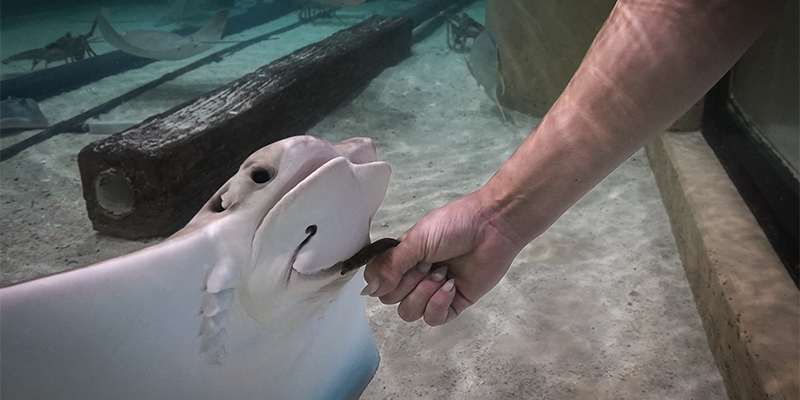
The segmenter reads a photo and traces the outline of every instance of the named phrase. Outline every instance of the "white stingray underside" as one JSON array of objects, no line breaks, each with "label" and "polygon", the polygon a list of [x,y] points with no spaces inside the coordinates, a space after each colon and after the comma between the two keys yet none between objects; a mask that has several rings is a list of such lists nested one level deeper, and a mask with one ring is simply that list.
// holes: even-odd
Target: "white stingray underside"
[{"label": "white stingray underside", "polygon": [[[266,214],[262,221],[249,221],[255,232],[239,217],[249,211],[244,207],[150,248],[85,268],[13,286],[0,290],[0,388],[4,399],[344,399],[357,398],[376,370],[379,357],[364,315],[364,301],[358,294],[364,280],[322,270],[355,253],[368,241],[369,223],[385,193],[389,172],[388,164],[376,162],[353,163],[336,151],[332,158],[288,190],[277,190],[283,197]],[[318,138],[298,137],[289,139],[280,155],[293,154],[292,160],[280,159],[283,170],[298,171],[305,158],[296,156],[323,149]],[[232,267],[230,287],[210,294],[206,284],[213,270]],[[224,294],[223,308],[210,317],[200,312],[209,296]],[[308,224],[317,225],[318,231],[301,247]],[[311,268],[311,274],[302,274],[292,268],[295,253],[300,269]],[[273,183],[289,182],[279,169]],[[264,192],[250,192],[250,206]],[[209,329],[208,322],[219,324]]]},{"label": "white stingray underside", "polygon": [[138,30],[119,33],[112,27],[106,18],[107,10],[103,9],[97,16],[98,27],[104,39],[113,46],[127,53],[146,58],[161,60],[181,60],[199,54],[208,50],[221,39],[229,12],[225,10],[217,12],[207,24],[199,30],[191,35],[183,36],[171,32],[147,30]]}]

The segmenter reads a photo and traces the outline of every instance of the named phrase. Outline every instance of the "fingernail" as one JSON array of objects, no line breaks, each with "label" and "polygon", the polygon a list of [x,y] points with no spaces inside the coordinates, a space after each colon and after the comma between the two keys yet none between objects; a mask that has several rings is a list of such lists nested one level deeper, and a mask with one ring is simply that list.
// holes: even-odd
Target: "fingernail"
[{"label": "fingernail", "polygon": [[444,280],[447,270],[447,266],[443,266],[438,268],[431,273],[431,277],[433,281],[439,282],[443,280]]},{"label": "fingernail", "polygon": [[418,268],[422,273],[426,274],[430,271],[432,264],[430,263],[420,263],[419,265],[418,263]]},{"label": "fingernail", "polygon": [[441,289],[446,292],[450,292],[454,287],[454,280],[455,279],[451,278],[443,285]]},{"label": "fingernail", "polygon": [[362,290],[360,294],[362,296],[369,296],[376,292],[380,287],[380,280],[378,277],[374,277]]}]

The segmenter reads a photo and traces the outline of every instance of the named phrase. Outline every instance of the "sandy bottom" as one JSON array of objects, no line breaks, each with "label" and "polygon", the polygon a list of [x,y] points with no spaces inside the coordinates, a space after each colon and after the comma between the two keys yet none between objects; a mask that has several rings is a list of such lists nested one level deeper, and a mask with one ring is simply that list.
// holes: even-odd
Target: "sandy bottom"
[{"label": "sandy bottom", "polygon": [[[484,299],[448,325],[436,328],[401,321],[394,308],[369,298],[367,312],[381,355],[381,366],[361,399],[719,399],[727,397],[704,334],[653,177],[643,152],[638,152],[573,207],[556,224],[522,251],[506,276]],[[481,186],[534,127],[538,120],[507,110],[508,122],[474,82],[464,62],[465,55],[452,52],[447,47],[443,28],[414,47],[413,56],[382,74],[354,100],[333,113],[308,133],[333,141],[355,136],[373,137],[381,159],[390,162],[394,171],[386,199],[374,220],[373,237],[398,236],[424,214]],[[86,216],[76,159],[79,149],[104,135],[61,134],[0,164],[0,243],[2,247],[2,286],[81,266],[146,247],[158,240],[132,242],[95,234]],[[323,38],[342,27],[338,21],[289,34],[178,78],[100,118],[104,121],[137,121],[230,81],[298,47]],[[40,103],[51,122],[59,121],[182,65],[178,63],[159,63],[107,79]],[[295,20],[294,16],[240,35],[248,38]],[[484,20],[482,1],[465,10],[476,19]],[[1,138],[4,147],[31,133]]]}]

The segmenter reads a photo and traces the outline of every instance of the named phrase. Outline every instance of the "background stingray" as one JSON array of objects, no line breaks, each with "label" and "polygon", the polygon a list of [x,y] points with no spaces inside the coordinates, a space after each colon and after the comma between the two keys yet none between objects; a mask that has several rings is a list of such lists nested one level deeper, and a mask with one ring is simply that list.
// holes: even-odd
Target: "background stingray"
[{"label": "background stingray", "polygon": [[195,33],[187,36],[181,36],[174,33],[162,31],[142,30],[131,31],[120,34],[112,27],[106,18],[107,9],[103,9],[98,15],[98,27],[103,37],[108,43],[125,52],[142,57],[160,60],[181,60],[199,54],[209,49],[221,39],[229,12],[228,10],[223,10],[216,13],[208,23]]},{"label": "background stingray", "polygon": [[504,88],[505,88],[503,80],[499,72],[498,65],[499,64],[498,55],[499,39],[490,30],[486,29],[476,37],[472,46],[467,64],[471,73],[476,80],[479,86],[483,87],[487,95],[499,107],[505,121],[506,118],[503,109],[498,100],[497,93],[498,85],[504,94]]},{"label": "background stingray", "polygon": [[11,97],[0,102],[0,129],[31,129],[44,128],[48,126],[48,122],[35,101],[29,98],[21,99]]}]

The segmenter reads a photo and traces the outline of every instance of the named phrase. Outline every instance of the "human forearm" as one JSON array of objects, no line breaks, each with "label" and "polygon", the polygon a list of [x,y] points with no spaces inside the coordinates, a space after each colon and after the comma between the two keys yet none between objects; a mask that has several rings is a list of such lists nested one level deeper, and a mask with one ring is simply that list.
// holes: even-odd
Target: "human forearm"
[{"label": "human forearm", "polygon": [[[397,312],[408,321],[423,317],[429,325],[440,325],[454,318],[492,289],[504,275],[519,250],[546,229],[568,208],[649,139],[661,132],[704,94],[725,72],[765,27],[780,5],[781,1],[735,0],[728,1],[702,0],[633,1],[620,0],[567,88],[536,129],[484,187],[428,214],[404,234],[400,244],[369,264],[363,272],[368,285],[365,291],[387,303],[401,302]],[[431,267],[440,273],[429,274]]]},{"label": "human forearm", "polygon": [[621,0],[616,6],[569,85],[536,129],[479,193],[497,217],[498,223],[506,225],[524,243],[539,235],[578,199],[645,143],[665,129],[708,90],[732,65],[767,25],[782,1],[629,1]]}]

